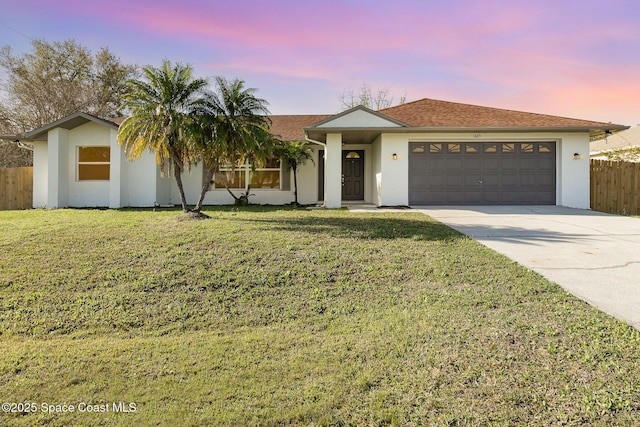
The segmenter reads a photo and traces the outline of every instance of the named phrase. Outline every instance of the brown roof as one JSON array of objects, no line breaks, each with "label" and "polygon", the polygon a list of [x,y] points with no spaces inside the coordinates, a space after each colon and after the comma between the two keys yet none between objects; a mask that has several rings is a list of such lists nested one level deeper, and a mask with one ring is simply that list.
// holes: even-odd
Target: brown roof
[{"label": "brown roof", "polygon": [[272,115],[270,118],[272,122],[271,127],[271,133],[275,136],[285,141],[289,141],[298,140],[302,141],[305,139],[304,128],[333,116],[331,115]]},{"label": "brown roof", "polygon": [[526,127],[611,127],[612,129],[625,127],[614,124],[540,114],[451,102],[429,99],[425,98],[420,100],[380,110],[378,112],[404,123],[413,127],[471,127],[475,128],[482,127],[495,128]]}]

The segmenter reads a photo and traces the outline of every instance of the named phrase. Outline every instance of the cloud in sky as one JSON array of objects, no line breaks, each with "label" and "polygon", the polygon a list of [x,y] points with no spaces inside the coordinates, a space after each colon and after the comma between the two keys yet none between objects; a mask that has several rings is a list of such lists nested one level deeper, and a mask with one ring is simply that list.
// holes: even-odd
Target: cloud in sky
[{"label": "cloud in sky", "polygon": [[530,1],[512,0],[395,1],[335,0],[210,1],[114,0],[108,2],[24,0],[18,5],[6,5],[3,21],[14,22],[33,36],[53,41],[73,37],[92,48],[106,45],[126,61],[157,65],[163,58],[192,63],[200,75],[240,76],[271,102],[273,113],[332,113],[339,108],[338,97],[345,89],[367,83],[373,87],[386,87],[398,96],[406,94],[409,100],[426,97],[630,124],[640,123],[640,85],[636,84],[640,69],[640,10],[634,0]]}]

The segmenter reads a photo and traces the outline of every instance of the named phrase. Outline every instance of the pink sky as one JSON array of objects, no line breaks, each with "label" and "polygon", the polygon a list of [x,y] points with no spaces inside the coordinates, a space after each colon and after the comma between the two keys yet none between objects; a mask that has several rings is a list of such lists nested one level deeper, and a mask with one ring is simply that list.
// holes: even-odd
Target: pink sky
[{"label": "pink sky", "polygon": [[0,45],[10,45],[17,52],[29,51],[29,37],[57,41],[73,38],[92,49],[107,46],[125,62],[158,66],[164,58],[192,64],[199,76],[239,77],[270,102],[273,114],[335,113],[340,110],[339,97],[345,90],[367,84],[374,88],[388,88],[397,100],[405,94],[408,101],[429,98],[633,125],[640,124],[640,6],[636,0],[564,0],[560,1],[482,0],[365,1],[311,0],[229,1],[101,0],[0,0]]}]

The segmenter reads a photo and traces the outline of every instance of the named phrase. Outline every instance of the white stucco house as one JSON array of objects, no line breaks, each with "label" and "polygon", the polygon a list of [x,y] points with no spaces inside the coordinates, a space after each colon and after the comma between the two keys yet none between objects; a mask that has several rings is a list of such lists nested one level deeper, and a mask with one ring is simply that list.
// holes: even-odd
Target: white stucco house
[{"label": "white stucco house", "polygon": [[[589,136],[628,128],[621,125],[427,99],[375,111],[360,106],[335,115],[271,115],[273,134],[284,140],[306,140],[313,151],[314,163],[308,162],[298,171],[299,201],[305,204],[321,203],[330,208],[339,208],[345,203],[367,203],[379,206],[435,205],[547,204],[589,209]],[[161,176],[154,153],[146,153],[139,159],[130,162],[117,142],[117,131],[121,120],[105,120],[78,112],[20,137],[34,146],[34,180],[33,207],[40,208],[82,207],[147,207],[179,203],[175,179]],[[251,202],[261,204],[285,204],[293,201],[291,172],[275,162],[253,173],[242,169],[235,170],[233,184],[238,194],[250,179],[251,185]],[[195,204],[203,177],[202,165],[196,165],[183,179],[188,203]],[[224,187],[214,178],[204,204],[231,204],[233,200]]]}]

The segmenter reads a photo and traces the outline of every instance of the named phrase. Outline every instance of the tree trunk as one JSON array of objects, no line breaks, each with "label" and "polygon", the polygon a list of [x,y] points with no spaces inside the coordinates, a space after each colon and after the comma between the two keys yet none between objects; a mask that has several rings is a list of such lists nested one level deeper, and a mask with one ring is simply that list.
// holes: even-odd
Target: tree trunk
[{"label": "tree trunk", "polygon": [[183,212],[186,213],[189,211],[187,205],[185,194],[181,177],[182,169],[178,162],[174,159],[174,173],[180,196]]},{"label": "tree trunk", "polygon": [[299,206],[298,198],[297,185],[297,167],[294,166],[292,169],[293,169],[294,187],[294,202],[296,206]]},{"label": "tree trunk", "polygon": [[251,186],[250,182],[249,184],[246,188],[245,193],[241,195],[237,200],[236,198],[236,204],[240,205],[241,206],[247,206],[250,204],[249,199],[249,194]]},{"label": "tree trunk", "polygon": [[238,203],[239,205],[239,198],[232,192],[228,186],[225,187],[230,195],[234,198],[236,206]]},{"label": "tree trunk", "polygon": [[203,182],[200,196],[194,209],[195,212],[200,212],[209,186],[212,179],[215,174],[217,167],[205,168],[206,173]]}]

